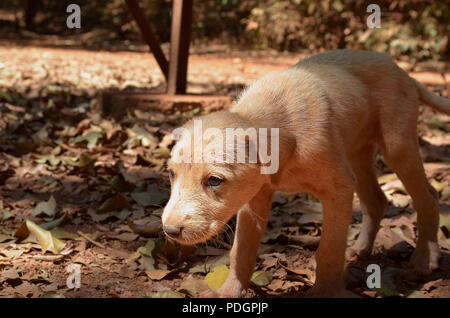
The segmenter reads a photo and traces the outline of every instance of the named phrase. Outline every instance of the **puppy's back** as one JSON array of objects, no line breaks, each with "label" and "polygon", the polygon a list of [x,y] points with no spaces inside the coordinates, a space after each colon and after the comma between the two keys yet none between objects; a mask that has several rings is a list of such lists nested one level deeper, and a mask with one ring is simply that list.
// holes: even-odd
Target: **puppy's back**
[{"label": "puppy's back", "polygon": [[325,75],[335,70],[339,73],[348,72],[354,76],[372,91],[371,101],[377,101],[377,95],[387,90],[401,91],[403,92],[415,90],[414,82],[405,71],[398,67],[389,54],[384,53],[360,50],[334,50],[316,54],[297,63],[294,68],[302,69]]}]

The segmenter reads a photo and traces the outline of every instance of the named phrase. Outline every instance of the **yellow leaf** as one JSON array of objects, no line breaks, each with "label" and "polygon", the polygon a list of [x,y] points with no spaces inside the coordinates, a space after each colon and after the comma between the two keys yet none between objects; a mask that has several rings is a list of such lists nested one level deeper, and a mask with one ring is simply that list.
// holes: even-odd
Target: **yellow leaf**
[{"label": "yellow leaf", "polygon": [[440,182],[433,178],[430,181],[431,185],[434,187],[437,192],[441,192],[445,187],[446,185],[446,183],[444,183]]},{"label": "yellow leaf", "polygon": [[30,220],[26,220],[26,225],[31,234],[33,234],[38,240],[41,246],[43,254],[44,252],[49,251],[56,254],[60,252],[64,248],[65,244],[53,236],[50,231],[45,230],[40,227]]},{"label": "yellow leaf", "polygon": [[388,182],[395,181],[393,180],[398,180],[398,178],[396,174],[394,173],[390,173],[392,174],[388,174],[378,177],[378,183],[381,185],[386,184]]},{"label": "yellow leaf", "polygon": [[226,279],[229,273],[229,268],[225,265],[221,265],[214,268],[213,272],[208,273],[205,278],[205,280],[208,285],[210,289],[216,290],[220,288],[222,286]]},{"label": "yellow leaf", "polygon": [[449,233],[450,231],[450,217],[448,217],[442,214],[440,214],[439,217],[439,225],[442,229],[442,227],[446,228]]},{"label": "yellow leaf", "polygon": [[450,198],[450,186],[447,186],[443,188],[441,195],[441,200],[446,200],[449,196]]}]

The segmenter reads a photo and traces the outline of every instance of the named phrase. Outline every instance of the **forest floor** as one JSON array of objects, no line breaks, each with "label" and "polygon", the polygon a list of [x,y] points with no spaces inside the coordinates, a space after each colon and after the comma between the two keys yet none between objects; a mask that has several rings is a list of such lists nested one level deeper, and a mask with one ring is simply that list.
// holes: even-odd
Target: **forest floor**
[{"label": "forest floor", "polygon": [[[143,88],[161,92],[164,87],[164,79],[151,54],[142,52],[113,52],[17,45],[0,42],[0,201],[0,297],[191,297],[211,284],[220,284],[227,271],[229,249],[234,233],[229,230],[206,243],[191,247],[183,247],[167,241],[161,230],[160,215],[171,191],[165,164],[172,144],[170,132],[193,116],[204,113],[200,110],[167,115],[159,112],[130,110],[124,118],[111,118],[100,111],[99,93],[104,89],[130,90]],[[378,156],[377,163],[381,185],[390,202],[371,256],[367,259],[350,263],[347,270],[347,296],[362,297],[450,297],[450,118],[423,106],[418,126],[422,154],[428,179],[439,193],[441,213],[439,243],[443,254],[439,268],[428,277],[416,278],[407,265],[417,238],[416,213],[401,183]],[[321,232],[321,206],[313,197],[303,194],[285,195],[278,192],[273,201],[271,217],[260,250],[248,297],[301,297],[315,279],[312,260]],[[242,88],[264,74],[295,64],[301,56],[292,54],[219,51],[197,52],[189,57],[189,93],[225,95],[235,98]],[[412,65],[405,60],[398,63],[435,93],[450,97],[450,65],[432,62]],[[368,264],[381,265],[382,288],[370,290],[366,285]],[[349,245],[358,237],[361,221],[358,200],[355,195],[353,220],[349,234]],[[81,288],[70,289],[73,278],[77,267],[80,272]]]}]

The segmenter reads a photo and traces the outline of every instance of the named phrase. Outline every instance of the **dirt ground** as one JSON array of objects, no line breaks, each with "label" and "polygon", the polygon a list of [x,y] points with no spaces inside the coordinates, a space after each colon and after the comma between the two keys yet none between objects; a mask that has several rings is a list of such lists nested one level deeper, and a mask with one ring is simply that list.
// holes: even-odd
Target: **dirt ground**
[{"label": "dirt ground", "polygon": [[[68,48],[50,48],[1,43],[0,53],[0,297],[191,297],[208,286],[220,284],[227,270],[223,265],[229,265],[228,253],[233,237],[233,224],[209,242],[192,247],[183,247],[167,241],[161,231],[160,215],[171,190],[165,165],[172,143],[169,133],[189,118],[204,113],[202,109],[167,115],[151,110],[146,112],[129,110],[124,118],[114,119],[100,112],[99,92],[104,89],[131,90],[144,88],[160,92],[164,87],[164,79],[152,55],[147,53],[90,51]],[[409,270],[408,261],[416,241],[416,214],[401,183],[378,156],[379,180],[390,202],[372,255],[368,259],[350,263],[347,272],[347,297],[450,297],[450,152],[449,117],[423,107],[418,126],[422,153],[428,178],[440,195],[441,219],[439,242],[443,254],[439,268],[428,277],[417,277]],[[315,279],[311,263],[321,234],[321,205],[307,194],[288,195],[277,193],[273,201],[271,217],[260,250],[248,297],[301,297]],[[294,64],[302,56],[293,54],[237,52],[226,50],[211,52],[196,52],[189,59],[188,92],[194,93],[224,95],[235,98],[241,89],[262,75]],[[405,59],[398,64],[436,93],[450,98],[450,64],[430,62],[414,65]],[[368,264],[381,265],[382,288],[370,290],[366,284]],[[358,237],[361,221],[358,200],[355,195],[353,221],[349,234],[349,245]],[[73,263],[80,270],[81,288],[69,288],[75,283]]]}]

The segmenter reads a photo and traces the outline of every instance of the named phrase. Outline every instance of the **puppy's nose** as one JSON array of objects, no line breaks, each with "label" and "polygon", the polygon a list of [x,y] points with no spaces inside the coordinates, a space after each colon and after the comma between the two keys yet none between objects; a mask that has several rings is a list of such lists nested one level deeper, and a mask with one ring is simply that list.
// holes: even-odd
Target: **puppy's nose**
[{"label": "puppy's nose", "polygon": [[182,228],[178,226],[163,226],[163,231],[168,235],[171,237],[175,238],[178,237],[181,232],[181,230]]}]

